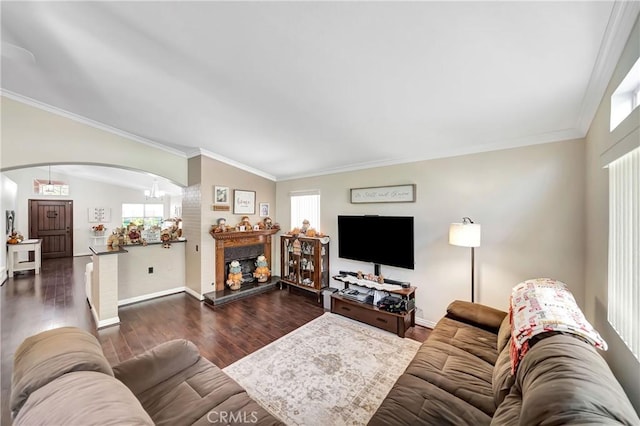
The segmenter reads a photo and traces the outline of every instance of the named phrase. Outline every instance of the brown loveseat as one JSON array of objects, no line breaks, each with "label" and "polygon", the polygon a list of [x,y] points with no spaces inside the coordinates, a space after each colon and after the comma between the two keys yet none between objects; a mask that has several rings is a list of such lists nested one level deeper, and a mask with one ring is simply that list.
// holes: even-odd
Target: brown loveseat
[{"label": "brown loveseat", "polygon": [[262,424],[267,425],[282,424],[251,399],[241,387],[217,367],[202,357],[193,343],[183,340],[175,340],[160,345],[143,354],[111,368],[103,354],[99,342],[88,332],[72,327],[65,327],[44,332],[27,338],[15,352],[10,404],[15,425],[154,425]]},{"label": "brown loveseat", "polygon": [[536,425],[586,424],[601,425],[611,424],[640,425],[640,420],[630,402],[604,360],[593,346],[576,337],[559,333],[550,333],[532,342],[529,351],[519,364],[515,377],[511,375],[510,346],[510,324],[506,313],[483,305],[455,300],[448,308],[446,316],[440,320],[404,373],[397,381],[369,423],[373,425]]}]

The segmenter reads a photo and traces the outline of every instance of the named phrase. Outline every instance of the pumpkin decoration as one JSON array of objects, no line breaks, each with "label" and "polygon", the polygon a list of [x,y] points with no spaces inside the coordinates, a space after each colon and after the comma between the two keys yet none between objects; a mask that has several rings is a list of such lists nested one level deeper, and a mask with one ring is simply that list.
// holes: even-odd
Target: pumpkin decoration
[{"label": "pumpkin decoration", "polygon": [[8,236],[7,243],[10,244],[17,244],[23,241],[24,238],[23,237],[19,232],[14,231]]},{"label": "pumpkin decoration", "polygon": [[256,269],[253,274],[255,278],[257,278],[258,282],[263,283],[267,281],[269,277],[270,273],[268,266],[268,263],[264,255],[259,255],[256,261]]},{"label": "pumpkin decoration", "polygon": [[228,278],[226,283],[231,290],[236,290],[240,289],[242,282],[242,276],[241,267],[239,261],[235,260],[230,263],[229,268]]}]

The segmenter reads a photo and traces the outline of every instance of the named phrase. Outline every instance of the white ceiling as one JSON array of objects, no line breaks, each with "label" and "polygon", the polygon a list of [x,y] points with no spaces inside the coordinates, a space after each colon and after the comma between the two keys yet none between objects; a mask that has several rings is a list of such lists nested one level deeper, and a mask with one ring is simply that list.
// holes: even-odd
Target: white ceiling
[{"label": "white ceiling", "polygon": [[549,2],[293,2],[1,2],[3,49],[1,89],[5,95],[36,101],[189,155],[204,153],[228,159],[276,180],[582,137],[587,130],[639,10],[637,2],[584,1]]}]

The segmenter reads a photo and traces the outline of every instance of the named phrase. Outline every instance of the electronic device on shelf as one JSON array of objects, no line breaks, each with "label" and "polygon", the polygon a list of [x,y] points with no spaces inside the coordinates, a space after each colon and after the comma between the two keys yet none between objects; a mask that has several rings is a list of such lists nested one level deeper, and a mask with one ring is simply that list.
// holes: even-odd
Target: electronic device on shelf
[{"label": "electronic device on shelf", "polygon": [[381,300],[377,303],[378,308],[389,312],[398,313],[404,312],[408,311],[407,300],[399,297],[391,296],[387,296]]},{"label": "electronic device on shelf", "polygon": [[357,301],[361,303],[365,303],[372,304],[373,302],[373,295],[353,289],[346,289],[339,292],[340,295],[348,299]]}]

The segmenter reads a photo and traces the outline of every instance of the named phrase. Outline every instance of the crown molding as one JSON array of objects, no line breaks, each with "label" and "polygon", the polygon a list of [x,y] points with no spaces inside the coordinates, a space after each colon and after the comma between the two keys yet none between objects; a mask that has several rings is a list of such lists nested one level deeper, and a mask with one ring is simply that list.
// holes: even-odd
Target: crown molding
[{"label": "crown molding", "polygon": [[200,148],[187,152],[187,158],[192,158],[200,155],[216,160],[234,167],[256,175],[272,181],[277,181],[276,177],[270,174],[242,163],[236,161],[212,152],[201,148]]},{"label": "crown molding", "polygon": [[587,134],[599,106],[602,100],[634,25],[640,14],[640,1],[614,1],[611,14],[603,38],[582,103],[580,113],[575,127],[581,132],[583,136]]},{"label": "crown molding", "polygon": [[153,141],[99,122],[62,109],[42,102],[16,93],[5,89],[0,89],[0,95],[13,100],[30,106],[74,121],[114,135],[158,149],[183,158],[187,158],[186,152],[171,148],[158,142]]}]

